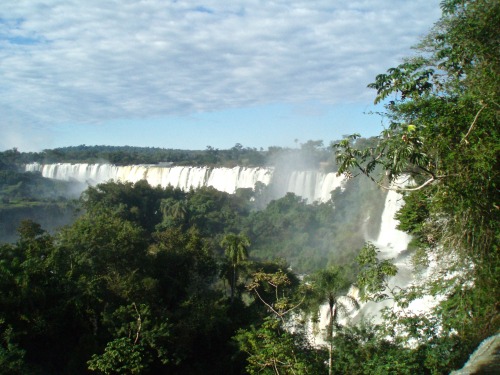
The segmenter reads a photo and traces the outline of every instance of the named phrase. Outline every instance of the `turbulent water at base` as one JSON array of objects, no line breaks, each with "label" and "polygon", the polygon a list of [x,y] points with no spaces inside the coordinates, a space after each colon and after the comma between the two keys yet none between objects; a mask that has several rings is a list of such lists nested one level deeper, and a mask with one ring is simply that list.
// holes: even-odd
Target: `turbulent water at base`
[{"label": "turbulent water at base", "polygon": [[[394,191],[389,191],[387,195],[381,219],[381,225],[378,237],[374,239],[369,239],[379,250],[379,259],[393,259],[393,263],[398,267],[398,274],[389,280],[389,287],[393,288],[397,286],[402,288],[409,285],[413,278],[409,256],[405,252],[411,239],[409,235],[397,229],[398,222],[394,217],[397,211],[402,207],[403,201],[402,195]],[[358,319],[362,317],[373,317],[378,320],[382,308],[393,305],[389,300],[376,303],[374,302],[369,302],[363,305],[356,316]]]},{"label": "turbulent water at base", "polygon": [[[273,181],[273,168],[248,168],[244,167],[226,168],[194,167],[183,166],[167,167],[145,165],[117,166],[109,164],[71,164],[67,163],[45,164],[32,163],[26,165],[25,170],[32,172],[40,172],[43,177],[67,181],[73,180],[90,185],[94,185],[111,180],[126,182],[135,182],[145,179],[153,186],[159,185],[163,187],[171,186],[180,188],[185,191],[191,188],[198,188],[204,186],[211,186],[218,190],[232,194],[239,188],[254,188],[257,181],[267,185]],[[324,173],[316,171],[293,171],[287,177],[280,191],[280,195],[284,195],[288,192],[298,195],[310,202],[317,201],[325,202],[329,200],[331,191],[343,185],[343,177],[337,177],[335,173]]]}]

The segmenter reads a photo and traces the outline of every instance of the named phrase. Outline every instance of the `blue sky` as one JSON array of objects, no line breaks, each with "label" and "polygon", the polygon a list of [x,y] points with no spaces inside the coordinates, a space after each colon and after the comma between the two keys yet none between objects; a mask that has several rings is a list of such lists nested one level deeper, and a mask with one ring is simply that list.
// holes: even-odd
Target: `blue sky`
[{"label": "blue sky", "polygon": [[366,113],[377,109],[372,106],[374,93],[365,87],[376,75],[399,63],[440,16],[439,0],[318,0],[234,1],[98,0],[3,0],[0,5],[0,150],[16,147],[23,151],[37,151],[48,148],[85,144],[150,146],[182,149],[229,148],[240,142],[246,147],[293,146],[311,140],[323,140],[325,145],[345,134],[358,132],[366,136],[378,134],[382,129],[381,118]]}]

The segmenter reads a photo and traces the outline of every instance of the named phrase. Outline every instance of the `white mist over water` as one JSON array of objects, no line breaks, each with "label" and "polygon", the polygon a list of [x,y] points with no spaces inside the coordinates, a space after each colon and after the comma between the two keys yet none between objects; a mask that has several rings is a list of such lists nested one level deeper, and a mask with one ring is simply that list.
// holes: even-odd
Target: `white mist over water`
[{"label": "white mist over water", "polygon": [[[232,194],[239,188],[254,188],[257,181],[267,185],[273,181],[274,169],[261,167],[255,168],[237,167],[231,168],[191,167],[187,166],[165,167],[146,165],[118,166],[107,164],[72,164],[68,163],[44,164],[33,163],[26,165],[25,170],[31,172],[40,172],[43,177],[68,181],[74,180],[89,185],[94,185],[111,180],[134,183],[143,179],[153,186],[159,185],[163,187],[172,186],[186,191],[191,188],[198,188],[204,186],[210,186],[220,191]],[[329,200],[331,191],[342,186],[345,180],[334,173],[325,173],[317,171],[294,171],[289,174],[287,180],[280,189],[280,197],[290,192],[302,197],[311,203],[315,201],[325,202]]]}]

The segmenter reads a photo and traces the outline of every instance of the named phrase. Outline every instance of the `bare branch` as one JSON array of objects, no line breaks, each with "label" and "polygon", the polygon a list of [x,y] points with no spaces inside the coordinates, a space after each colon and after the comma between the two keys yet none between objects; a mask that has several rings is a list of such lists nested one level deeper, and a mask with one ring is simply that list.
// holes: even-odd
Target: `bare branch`
[{"label": "bare branch", "polygon": [[142,323],[141,316],[139,312],[135,303],[132,304],[138,316],[137,319],[137,325],[138,323],[136,335],[134,342],[134,346],[138,341],[140,336],[140,332],[142,327]]},{"label": "bare branch", "polygon": [[461,143],[464,143],[464,141],[467,145],[469,142],[465,139],[468,137],[472,130],[480,114],[487,106],[487,104],[486,104],[482,106],[477,113],[468,131],[461,141]]},{"label": "bare branch", "polygon": [[442,175],[444,176],[435,176],[431,174],[431,177],[426,181],[422,184],[418,186],[413,188],[393,187],[389,187],[382,184],[378,181],[373,178],[365,169],[358,165],[358,167],[364,175],[371,179],[375,184],[383,189],[390,191],[416,191],[421,189],[437,180],[447,177],[448,176]]},{"label": "bare branch", "polygon": [[258,289],[253,289],[253,290],[261,301],[275,314],[281,319],[283,323],[285,323],[282,315],[277,311],[268,303],[261,297],[257,290]]},{"label": "bare branch", "polygon": [[294,306],[283,312],[282,315],[284,315],[290,312],[300,306],[304,301],[306,297],[305,295],[304,295],[301,300],[300,302],[299,302]]}]

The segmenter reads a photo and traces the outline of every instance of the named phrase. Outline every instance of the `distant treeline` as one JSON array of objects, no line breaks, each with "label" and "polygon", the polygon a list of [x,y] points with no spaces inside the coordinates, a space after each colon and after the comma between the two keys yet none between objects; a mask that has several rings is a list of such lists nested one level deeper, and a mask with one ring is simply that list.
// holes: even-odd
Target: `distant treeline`
[{"label": "distant treeline", "polygon": [[[226,167],[243,166],[266,166],[287,163],[299,168],[317,168],[321,165],[324,168],[332,169],[335,164],[333,154],[330,146],[325,146],[322,140],[310,140],[302,144],[298,144],[296,148],[287,148],[272,146],[267,149],[268,150],[246,147],[239,143],[229,149],[222,150],[209,146],[204,150],[186,150],[151,147],[113,146],[98,145],[94,146],[81,145],[44,150],[40,152],[21,152],[15,148],[0,153],[0,169],[5,169],[10,166],[35,162],[46,164],[59,162],[76,163],[108,163],[119,165],[168,163],[174,165],[207,166],[205,165]],[[357,143],[366,143],[367,139],[357,139]]]}]

